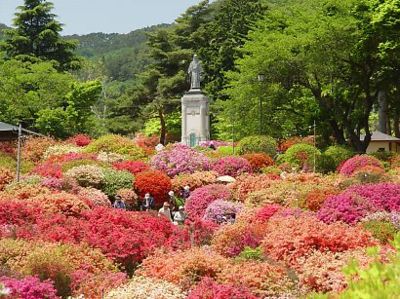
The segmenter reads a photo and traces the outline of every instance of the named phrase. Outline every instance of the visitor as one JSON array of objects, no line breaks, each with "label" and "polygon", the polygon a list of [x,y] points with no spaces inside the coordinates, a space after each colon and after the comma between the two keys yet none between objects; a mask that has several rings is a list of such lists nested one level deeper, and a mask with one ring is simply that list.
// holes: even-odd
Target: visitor
[{"label": "visitor", "polygon": [[187,198],[189,198],[190,194],[190,188],[189,186],[185,186],[183,189],[183,190],[181,194],[182,194],[182,197],[186,202]]},{"label": "visitor", "polygon": [[211,141],[209,147],[210,149],[215,150],[216,150],[216,146],[215,146],[213,141]]},{"label": "visitor", "polygon": [[153,197],[152,197],[150,193],[146,193],[144,198],[143,205],[143,210],[148,211],[154,209],[155,201]]},{"label": "visitor", "polygon": [[123,201],[121,196],[117,195],[115,197],[115,201],[113,205],[114,208],[119,209],[126,210],[126,205],[124,201]]},{"label": "visitor", "polygon": [[169,199],[169,203],[171,207],[171,210],[174,211],[178,205],[178,200],[176,196],[175,195],[174,190],[173,192],[172,190],[168,192]]},{"label": "visitor", "polygon": [[163,207],[159,210],[158,215],[160,217],[165,217],[171,221],[172,223],[172,217],[170,208],[170,204],[168,202],[164,202]]},{"label": "visitor", "polygon": [[184,224],[185,220],[186,220],[187,216],[184,210],[184,208],[183,206],[179,206],[179,208],[177,212],[175,212],[174,217],[174,222],[179,225],[180,225]]}]

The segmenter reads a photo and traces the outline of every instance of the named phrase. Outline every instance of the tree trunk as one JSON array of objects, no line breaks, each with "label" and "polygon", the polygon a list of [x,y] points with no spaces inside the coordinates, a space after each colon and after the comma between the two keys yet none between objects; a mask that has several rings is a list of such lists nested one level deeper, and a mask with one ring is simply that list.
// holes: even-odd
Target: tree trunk
[{"label": "tree trunk", "polygon": [[159,117],[160,121],[161,128],[160,137],[160,143],[164,145],[166,144],[166,124],[164,114],[162,109],[159,109],[158,112]]},{"label": "tree trunk", "polygon": [[379,115],[378,131],[379,131],[386,134],[388,133],[388,105],[387,96],[385,91],[382,90],[378,92]]},{"label": "tree trunk", "polygon": [[399,112],[395,111],[393,117],[393,129],[396,137],[399,138],[400,138],[400,126],[399,128],[400,122],[400,116]]}]

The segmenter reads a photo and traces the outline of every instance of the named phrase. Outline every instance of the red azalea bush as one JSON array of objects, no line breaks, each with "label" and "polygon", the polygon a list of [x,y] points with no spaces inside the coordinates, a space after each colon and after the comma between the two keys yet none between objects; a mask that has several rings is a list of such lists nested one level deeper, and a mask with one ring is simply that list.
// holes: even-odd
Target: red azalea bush
[{"label": "red azalea bush", "polygon": [[359,155],[351,158],[347,160],[341,165],[339,170],[340,174],[344,175],[349,176],[353,175],[355,172],[367,166],[371,166],[383,169],[383,166],[381,162],[376,158],[372,156],[364,155]]},{"label": "red azalea bush", "polygon": [[269,174],[265,174],[261,175],[247,175],[239,176],[235,182],[228,187],[232,190],[233,196],[236,200],[243,202],[247,197],[251,193],[260,190],[265,189],[270,187],[272,182],[279,178]]},{"label": "red azalea bush", "polygon": [[127,171],[134,175],[140,172],[146,171],[149,170],[149,166],[145,163],[141,161],[120,161],[122,162],[117,162],[113,163],[113,165],[114,169],[122,171]]},{"label": "red azalea bush", "polygon": [[193,289],[191,289],[187,299],[233,299],[231,298],[238,299],[257,299],[257,297],[252,294],[249,290],[243,287],[236,287],[232,285],[223,284],[219,284],[209,277],[204,277],[200,283],[196,285]]},{"label": "red azalea bush", "polygon": [[241,157],[245,158],[250,164],[253,172],[259,172],[262,168],[267,167],[274,165],[274,161],[271,157],[264,153],[254,153],[252,154],[246,154]]},{"label": "red azalea bush", "polygon": [[217,184],[212,184],[214,185],[209,185],[199,188],[192,192],[190,196],[187,200],[185,205],[185,209],[188,214],[189,218],[194,219],[203,217],[206,210],[209,204],[218,199],[225,200],[230,200],[231,194],[229,190],[226,186]]},{"label": "red azalea bush", "polygon": [[25,140],[22,151],[23,160],[24,159],[37,163],[38,162],[42,159],[43,155],[49,147],[56,144],[54,140],[47,137],[30,137]]},{"label": "red azalea bush", "polygon": [[192,240],[195,246],[209,245],[210,244],[214,234],[219,227],[216,223],[210,221],[206,221],[200,218],[197,218],[192,221],[190,220],[185,220],[185,228],[187,233],[188,239]]},{"label": "red azalea bush", "polygon": [[255,216],[254,215],[254,220],[258,222],[262,222],[262,223],[267,221],[281,209],[283,208],[279,205],[277,205],[271,204],[273,205],[268,205],[261,208],[257,210]]},{"label": "red azalea bush", "polygon": [[69,143],[73,144],[77,146],[82,147],[89,145],[91,143],[91,139],[90,136],[83,134],[78,134],[76,135],[71,137],[66,141]]},{"label": "red azalea bush", "polygon": [[7,168],[0,168],[0,191],[2,191],[6,185],[7,185],[13,181],[14,177],[14,173],[10,170]]},{"label": "red azalea bush", "polygon": [[33,169],[33,173],[44,177],[48,177],[61,178],[62,176],[62,168],[60,164],[54,163],[50,161],[47,161],[38,165]]},{"label": "red azalea bush", "polygon": [[339,194],[339,190],[335,188],[328,187],[326,188],[317,188],[313,190],[312,190],[307,194],[305,196],[302,203],[300,204],[302,208],[306,208],[307,209],[315,212],[318,211],[326,200],[328,198],[331,196]]},{"label": "red azalea bush", "polygon": [[159,144],[159,136],[153,135],[155,136],[147,136],[143,134],[139,133],[135,136],[134,140],[136,144],[137,145],[143,149],[148,155],[152,154],[155,150],[156,145]]},{"label": "red azalea bush", "polygon": [[240,157],[232,156],[227,156],[229,157],[224,157],[219,159],[215,162],[214,162],[212,166],[212,170],[217,172],[220,176],[228,175],[229,176],[236,177],[242,174],[246,173],[250,173],[252,169],[250,163],[245,159]]},{"label": "red azalea bush", "polygon": [[18,279],[6,277],[0,277],[0,283],[10,290],[10,294],[6,298],[31,299],[44,299],[42,298],[50,299],[54,299],[61,298],[56,295],[56,290],[53,284],[50,280],[42,281],[37,277],[28,276],[22,279]]},{"label": "red azalea bush", "polygon": [[337,252],[342,252],[348,250],[376,245],[376,241],[372,238],[371,234],[357,227],[351,227],[346,224],[338,222],[329,225],[319,221],[314,217],[304,215],[300,217],[287,216],[287,217],[274,217],[269,220],[265,234],[265,237],[261,245],[266,255],[276,260],[284,261],[290,265],[296,264],[297,259],[301,257],[306,256],[313,250]]},{"label": "red azalea bush", "polygon": [[145,193],[150,193],[154,198],[157,206],[161,206],[166,199],[168,192],[172,189],[171,179],[167,175],[160,171],[154,170],[151,170],[143,172],[137,174],[134,184],[135,189],[137,190],[140,196],[144,197]]},{"label": "red azalea bush", "polygon": [[[29,224],[33,224],[43,211],[40,203],[38,204],[28,203],[30,202],[17,201],[7,198],[0,198],[0,226],[8,225],[17,226],[25,225]],[[1,237],[1,231],[0,234]]]}]

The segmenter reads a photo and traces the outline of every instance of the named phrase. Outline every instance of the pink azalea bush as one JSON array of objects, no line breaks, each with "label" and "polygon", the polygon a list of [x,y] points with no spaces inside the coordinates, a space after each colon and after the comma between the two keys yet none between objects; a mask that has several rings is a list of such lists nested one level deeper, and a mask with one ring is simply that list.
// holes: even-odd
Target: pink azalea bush
[{"label": "pink azalea bush", "polygon": [[13,278],[4,277],[0,277],[0,283],[10,290],[10,298],[27,299],[44,299],[42,298],[50,299],[54,299],[61,298],[56,295],[56,291],[52,282],[48,280],[46,281],[40,281],[40,279],[36,277],[29,276],[20,280]]},{"label": "pink azalea bush", "polygon": [[351,187],[341,194],[329,197],[324,203],[318,213],[318,218],[323,221],[329,223],[336,221],[343,221],[350,224],[353,224],[357,222],[368,214],[378,211],[386,211],[391,212],[400,211],[400,185],[389,183],[377,183],[379,184],[359,185]]},{"label": "pink azalea bush", "polygon": [[234,177],[236,177],[244,173],[251,173],[252,169],[251,165],[250,164],[246,159],[239,157],[232,156],[228,156],[217,160],[212,166],[212,170],[216,171],[218,174],[222,176],[227,175]]},{"label": "pink azalea bush", "polygon": [[158,153],[152,158],[151,162],[151,166],[156,169],[164,172],[171,177],[173,177],[176,175],[184,173],[193,173],[197,171],[204,171],[209,170],[210,166],[210,162],[208,158],[204,155],[196,151],[185,145],[181,144],[175,144],[166,147],[166,148]]},{"label": "pink azalea bush", "polygon": [[210,204],[214,201],[219,199],[222,200],[227,200],[232,196],[229,190],[225,185],[212,184],[199,188],[192,192],[191,196],[187,200],[185,205],[185,209],[187,212],[189,217],[193,219],[200,217],[203,217],[208,206]]},{"label": "pink azalea bush", "polygon": [[239,203],[236,203],[224,200],[216,200],[209,204],[208,206],[203,217],[204,220],[207,220],[215,222],[220,222],[223,216],[229,214],[238,214],[243,208],[243,204]]},{"label": "pink azalea bush", "polygon": [[351,158],[347,160],[341,165],[339,170],[340,174],[348,176],[352,175],[357,171],[368,166],[371,166],[383,169],[383,166],[381,162],[376,158],[371,156],[365,155],[359,155]]}]

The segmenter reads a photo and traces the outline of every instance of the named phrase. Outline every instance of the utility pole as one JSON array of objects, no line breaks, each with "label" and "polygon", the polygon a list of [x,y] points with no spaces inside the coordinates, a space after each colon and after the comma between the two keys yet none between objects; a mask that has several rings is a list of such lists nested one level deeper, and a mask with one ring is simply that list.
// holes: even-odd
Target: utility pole
[{"label": "utility pole", "polygon": [[313,126],[314,144],[315,149],[314,152],[313,163],[314,161],[313,166],[313,171],[315,174],[316,170],[316,121],[314,120]]},{"label": "utility pole", "polygon": [[17,162],[16,179],[18,183],[20,180],[21,159],[22,135],[22,125],[23,124],[19,123],[18,132],[18,137],[17,154]]}]

